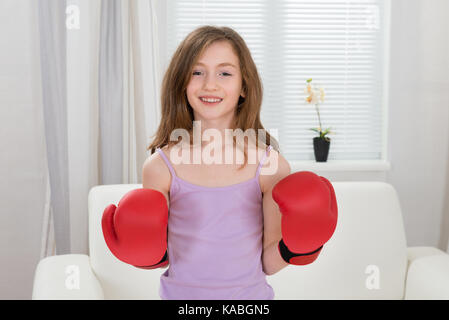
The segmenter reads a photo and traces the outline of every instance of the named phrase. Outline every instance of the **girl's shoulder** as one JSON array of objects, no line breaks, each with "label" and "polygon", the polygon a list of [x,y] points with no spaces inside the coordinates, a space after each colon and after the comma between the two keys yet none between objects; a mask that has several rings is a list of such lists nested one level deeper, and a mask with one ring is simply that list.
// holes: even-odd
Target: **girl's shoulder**
[{"label": "girl's shoulder", "polygon": [[271,148],[266,159],[261,167],[260,180],[260,184],[262,192],[264,193],[272,189],[276,183],[291,173],[291,168],[289,163],[281,153],[277,151],[273,148]]},{"label": "girl's shoulder", "polygon": [[[157,190],[164,194],[168,202],[168,198],[170,187],[170,183],[171,177],[170,172],[163,159],[161,155],[156,151],[145,160],[143,165],[142,174],[142,180],[143,188],[148,188]],[[164,150],[165,147],[160,149]]]}]

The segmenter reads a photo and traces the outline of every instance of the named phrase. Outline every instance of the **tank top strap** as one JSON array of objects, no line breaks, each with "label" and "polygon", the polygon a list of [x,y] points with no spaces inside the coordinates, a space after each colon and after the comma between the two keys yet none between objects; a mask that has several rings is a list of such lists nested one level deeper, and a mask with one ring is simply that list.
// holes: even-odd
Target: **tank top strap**
[{"label": "tank top strap", "polygon": [[258,166],[256,174],[256,176],[257,178],[260,174],[261,167],[262,167],[269,153],[272,148],[272,145],[269,145],[267,148],[266,152],[263,156]]},{"label": "tank top strap", "polygon": [[156,148],[156,151],[159,153],[166,164],[172,175],[172,177],[176,177],[176,174],[173,167],[171,163],[168,159],[165,154],[160,148]]}]

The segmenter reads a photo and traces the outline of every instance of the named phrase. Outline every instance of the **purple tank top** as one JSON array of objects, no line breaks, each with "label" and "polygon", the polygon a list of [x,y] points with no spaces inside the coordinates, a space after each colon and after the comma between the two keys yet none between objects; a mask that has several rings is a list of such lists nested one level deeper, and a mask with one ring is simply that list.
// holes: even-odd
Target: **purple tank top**
[{"label": "purple tank top", "polygon": [[156,149],[166,163],[171,173],[170,200],[168,227],[168,244],[169,268],[161,275],[159,293],[162,300],[231,300],[235,299],[248,300],[274,300],[274,291],[267,281],[262,266],[263,215],[262,204],[262,195],[259,182],[259,173],[271,147],[269,145],[267,151],[260,163],[254,178],[240,183],[221,187],[208,187],[196,185],[177,177],[171,163],[160,148]]}]

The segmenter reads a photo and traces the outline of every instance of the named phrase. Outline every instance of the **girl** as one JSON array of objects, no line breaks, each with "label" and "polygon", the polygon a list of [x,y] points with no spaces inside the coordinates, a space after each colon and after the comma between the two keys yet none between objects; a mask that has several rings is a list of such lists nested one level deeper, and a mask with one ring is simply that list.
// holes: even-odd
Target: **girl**
[{"label": "girl", "polygon": [[[167,247],[169,267],[160,278],[160,295],[162,299],[274,299],[273,289],[266,281],[266,275],[271,275],[288,265],[280,256],[277,245],[281,238],[281,216],[271,194],[273,186],[290,173],[289,163],[279,154],[278,144],[263,127],[260,120],[260,111],[262,99],[262,84],[249,50],[240,35],[228,27],[203,26],[190,33],[181,43],[174,54],[163,79],[161,99],[162,115],[159,127],[150,146],[151,155],[145,162],[143,168],[143,187],[158,190],[165,196],[169,210]],[[226,156],[240,152],[244,155],[244,165],[238,165],[235,157],[231,163],[213,163],[195,162],[191,156],[212,144],[214,153],[226,150]],[[200,124],[201,137],[208,130],[214,129],[216,134],[212,143],[194,141],[194,126]],[[255,134],[239,145],[235,135],[230,139],[226,129],[254,130]],[[172,133],[178,129],[184,129],[188,134],[188,140],[172,141]],[[275,170],[269,174],[260,174],[276,158]],[[179,151],[187,151],[188,158],[180,163],[176,159]],[[257,161],[249,161],[249,150],[256,150]]]}]

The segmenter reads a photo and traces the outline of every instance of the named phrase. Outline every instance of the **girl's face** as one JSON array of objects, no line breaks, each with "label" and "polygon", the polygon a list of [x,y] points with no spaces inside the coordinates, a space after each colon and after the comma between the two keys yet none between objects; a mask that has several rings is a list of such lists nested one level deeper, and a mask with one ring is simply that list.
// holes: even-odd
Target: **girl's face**
[{"label": "girl's face", "polygon": [[[195,120],[201,120],[201,127],[229,128],[235,112],[240,95],[244,96],[242,89],[242,78],[238,58],[234,53],[231,45],[226,41],[219,41],[210,45],[199,59],[197,64],[193,66],[191,79],[187,86],[187,97],[189,102],[192,107]],[[217,103],[209,103],[201,100],[202,96],[204,98],[223,99]]]}]

